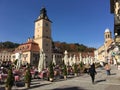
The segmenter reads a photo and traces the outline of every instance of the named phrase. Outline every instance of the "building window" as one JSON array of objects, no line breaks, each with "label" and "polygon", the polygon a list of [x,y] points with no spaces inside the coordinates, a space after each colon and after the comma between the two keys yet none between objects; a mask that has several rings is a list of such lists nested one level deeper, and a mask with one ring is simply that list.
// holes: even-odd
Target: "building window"
[{"label": "building window", "polygon": [[48,23],[45,23],[45,26],[48,26]]},{"label": "building window", "polygon": [[29,46],[26,47],[29,48]]},{"label": "building window", "polygon": [[46,43],[46,46],[48,46],[48,43]]},{"label": "building window", "polygon": [[40,26],[40,23],[38,23],[38,26]]},{"label": "building window", "polygon": [[15,56],[11,57],[14,58],[15,58]]},{"label": "building window", "polygon": [[48,30],[45,31],[48,32]]}]

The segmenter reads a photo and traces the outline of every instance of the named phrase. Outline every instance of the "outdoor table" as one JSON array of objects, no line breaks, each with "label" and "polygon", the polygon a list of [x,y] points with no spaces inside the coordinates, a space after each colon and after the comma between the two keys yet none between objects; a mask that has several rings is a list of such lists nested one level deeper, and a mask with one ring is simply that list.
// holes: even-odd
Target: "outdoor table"
[{"label": "outdoor table", "polygon": [[7,74],[0,74],[0,81],[3,81],[4,82],[7,77]]},{"label": "outdoor table", "polygon": [[32,77],[33,79],[35,75],[35,72],[33,70],[30,72]]},{"label": "outdoor table", "polygon": [[39,74],[39,77],[43,79],[44,77],[48,77],[47,76],[48,71],[47,70],[43,70],[45,71],[41,71]]},{"label": "outdoor table", "polygon": [[14,76],[15,81],[20,81],[20,79],[19,75],[15,75],[17,76]]}]

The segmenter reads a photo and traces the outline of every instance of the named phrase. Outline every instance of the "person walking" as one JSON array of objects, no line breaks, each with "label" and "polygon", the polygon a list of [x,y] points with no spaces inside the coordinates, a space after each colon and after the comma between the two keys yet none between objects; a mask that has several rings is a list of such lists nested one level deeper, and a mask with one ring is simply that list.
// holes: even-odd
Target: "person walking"
[{"label": "person walking", "polygon": [[89,74],[91,78],[93,85],[94,83],[95,78],[95,74],[97,74],[97,73],[95,69],[95,64],[94,63],[90,66],[89,70]]},{"label": "person walking", "polygon": [[109,64],[107,62],[105,65],[105,68],[107,75],[110,75],[110,71],[111,69]]}]

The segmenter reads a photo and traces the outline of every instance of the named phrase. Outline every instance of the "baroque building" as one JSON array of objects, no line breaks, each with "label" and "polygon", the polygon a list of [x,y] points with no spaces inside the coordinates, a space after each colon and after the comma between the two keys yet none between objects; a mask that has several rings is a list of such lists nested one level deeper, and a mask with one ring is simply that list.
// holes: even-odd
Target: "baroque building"
[{"label": "baroque building", "polygon": [[25,43],[24,43],[17,47],[11,56],[11,60],[14,62],[17,58],[17,60],[21,60],[23,65],[29,63],[31,63],[31,65],[34,65],[38,63],[39,59],[39,48],[38,44],[33,41],[33,39],[27,39],[29,40]]},{"label": "baroque building", "polygon": [[111,58],[108,53],[108,50],[111,45],[114,41],[112,38],[112,36],[111,31],[107,28],[106,30],[105,28],[104,37],[104,41],[103,45],[98,48],[98,49],[94,51],[95,57],[96,60],[100,62],[107,62],[109,58],[110,60]]},{"label": "baroque building", "polygon": [[48,18],[46,9],[44,8],[43,7],[40,11],[40,15],[38,17],[35,21],[34,33],[34,37],[33,38],[29,38],[27,42],[22,44],[17,48],[15,50],[11,57],[11,60],[14,61],[17,59],[22,61],[22,64],[30,63],[32,65],[38,65],[40,55],[40,51],[43,51],[45,54],[45,62],[47,67],[52,60],[53,60],[53,56],[56,58],[54,58],[56,61],[56,63],[61,63],[62,61],[62,54],[54,52],[53,47],[52,49],[52,44],[51,29],[51,25],[52,21]]},{"label": "baroque building", "polygon": [[5,50],[0,50],[0,61],[11,61],[11,57],[13,50],[14,49],[3,49]]},{"label": "baroque building", "polygon": [[101,61],[105,62],[109,60],[114,60],[112,61],[116,62],[116,60],[120,62],[120,0],[110,0],[110,11],[114,16],[114,39],[111,38],[112,34],[111,36],[111,32],[107,32],[110,30],[105,30],[105,35],[104,33],[105,39],[105,41],[103,45],[95,51],[95,58],[99,60],[100,61]]}]

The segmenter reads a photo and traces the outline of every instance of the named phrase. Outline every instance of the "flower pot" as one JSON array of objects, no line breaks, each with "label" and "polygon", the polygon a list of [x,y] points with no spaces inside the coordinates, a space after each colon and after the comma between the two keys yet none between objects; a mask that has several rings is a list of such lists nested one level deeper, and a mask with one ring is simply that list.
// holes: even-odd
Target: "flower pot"
[{"label": "flower pot", "polygon": [[53,78],[49,78],[50,81],[53,82]]},{"label": "flower pot", "polygon": [[119,64],[117,68],[118,68],[119,71],[120,69],[120,65]]},{"label": "flower pot", "polygon": [[9,87],[5,87],[5,90],[12,90],[12,87],[8,86]]},{"label": "flower pot", "polygon": [[75,73],[74,75],[76,78],[77,74],[77,73]]},{"label": "flower pot", "polygon": [[27,88],[30,88],[30,83],[25,83],[25,87]]},{"label": "flower pot", "polygon": [[67,78],[67,76],[64,76],[64,80],[68,79]]}]

